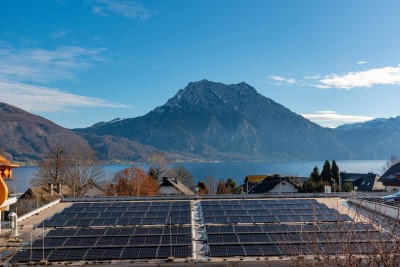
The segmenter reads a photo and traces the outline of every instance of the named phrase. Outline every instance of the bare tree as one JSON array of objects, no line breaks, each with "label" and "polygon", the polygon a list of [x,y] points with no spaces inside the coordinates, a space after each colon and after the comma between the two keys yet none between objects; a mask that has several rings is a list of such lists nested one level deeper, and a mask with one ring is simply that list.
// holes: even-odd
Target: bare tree
[{"label": "bare tree", "polygon": [[60,146],[50,150],[50,152],[39,165],[33,181],[33,185],[46,188],[49,183],[54,184],[58,184],[62,183],[68,186],[72,191],[74,196],[84,196],[89,187],[90,184],[95,182],[105,175],[101,165],[93,151],[85,147],[79,146],[72,147],[69,151],[66,150]]},{"label": "bare tree", "polygon": [[217,191],[217,184],[218,184],[216,180],[213,176],[208,175],[208,176],[205,177],[205,183],[207,186],[209,190],[209,194],[215,194]]},{"label": "bare tree", "polygon": [[169,169],[169,162],[164,154],[160,153],[155,153],[150,156],[149,161],[150,167],[149,172],[148,174],[156,180],[161,181],[164,175],[166,175]]},{"label": "bare tree", "polygon": [[177,167],[170,169],[167,173],[168,176],[172,177],[176,177],[178,180],[180,182],[190,189],[193,190],[194,186],[194,178],[192,174],[186,169],[182,166],[177,166]]},{"label": "bare tree", "polygon": [[[335,222],[329,223],[324,223],[317,220],[311,224],[301,224],[302,230],[299,236],[294,239],[289,232],[287,238],[280,238],[285,244],[282,249],[290,256],[293,266],[340,266],[344,267],[351,266],[400,266],[399,217],[387,224],[387,218],[380,213],[379,206],[374,210],[365,210],[359,205],[352,204],[352,207],[347,210],[346,214],[338,214]],[[290,244],[292,240],[297,240],[302,245],[296,245]],[[340,203],[335,209],[340,209]]]},{"label": "bare tree", "polygon": [[63,147],[57,145],[57,147],[50,149],[50,151],[38,165],[39,168],[35,174],[34,184],[36,185],[45,186],[49,183],[61,183],[66,179],[67,175],[67,156]]},{"label": "bare tree", "polygon": [[91,184],[94,184],[105,175],[103,168],[93,151],[87,148],[79,146],[74,146],[68,154],[68,159],[67,170],[68,178],[64,180],[64,184],[71,188],[74,197],[84,196],[89,188]]}]

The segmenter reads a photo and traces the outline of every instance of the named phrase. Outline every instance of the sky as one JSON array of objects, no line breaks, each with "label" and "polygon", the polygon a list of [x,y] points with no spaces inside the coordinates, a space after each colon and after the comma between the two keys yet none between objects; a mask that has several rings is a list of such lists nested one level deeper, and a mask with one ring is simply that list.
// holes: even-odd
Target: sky
[{"label": "sky", "polygon": [[245,82],[256,88],[259,93],[325,127],[335,127],[342,124],[367,121],[376,118],[388,118],[400,115],[400,1],[344,1],[226,0],[158,0],[44,0],[38,1],[16,0],[2,0],[0,6],[0,100],[51,120],[67,128],[87,127],[100,121],[141,116],[162,105],[190,82],[206,79],[227,84]]}]

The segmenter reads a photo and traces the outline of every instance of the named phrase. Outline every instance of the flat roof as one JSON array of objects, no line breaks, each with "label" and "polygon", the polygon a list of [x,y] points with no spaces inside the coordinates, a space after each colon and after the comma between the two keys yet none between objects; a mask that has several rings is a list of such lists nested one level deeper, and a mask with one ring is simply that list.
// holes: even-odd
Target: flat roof
[{"label": "flat roof", "polygon": [[[309,246],[312,233],[317,231],[323,239],[327,231],[323,232],[324,227],[334,234],[345,225],[360,226],[358,243],[367,242],[363,238],[364,228],[369,231],[378,231],[366,217],[360,215],[344,203],[346,199],[334,195],[321,197],[297,194],[288,196],[280,195],[275,197],[243,195],[190,197],[184,196],[93,198],[65,198],[59,203],[21,222],[18,237],[22,242],[12,243],[6,235],[0,238],[1,244],[10,245],[7,249],[10,253],[8,258],[13,264],[24,265],[32,256],[30,248],[32,243],[33,258],[37,263],[42,257],[39,251],[45,251],[45,258],[49,261],[60,262],[72,262],[76,264],[96,264],[100,261],[104,264],[135,264],[139,266],[173,262],[172,265],[200,262],[222,263],[228,260],[251,264],[268,258],[270,267],[274,261],[280,262],[288,260],[292,249],[297,249],[297,245],[304,247]],[[82,257],[72,257],[72,253],[81,253]],[[333,240],[325,240],[320,244],[325,244]],[[20,249],[14,258],[10,256]],[[343,230],[342,235],[348,232]]]}]

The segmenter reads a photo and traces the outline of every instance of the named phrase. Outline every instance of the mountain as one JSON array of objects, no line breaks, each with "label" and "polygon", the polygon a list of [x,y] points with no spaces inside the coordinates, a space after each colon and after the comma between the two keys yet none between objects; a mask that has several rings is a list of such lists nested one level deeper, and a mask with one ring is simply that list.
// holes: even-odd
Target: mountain
[{"label": "mountain", "polygon": [[[63,146],[66,150],[73,146],[91,147],[98,155],[101,160],[107,161],[115,159],[126,161],[145,161],[155,152],[163,152],[152,147],[146,146],[130,140],[107,135],[99,136],[91,134],[88,136],[84,134],[81,136],[70,130],[62,127],[42,117],[27,112],[11,105],[4,103],[0,103],[0,153],[17,162],[36,163],[57,146]],[[183,159],[178,155],[173,154],[168,156],[175,159]]]},{"label": "mountain", "polygon": [[337,139],[334,130],[325,128],[313,123],[272,100],[261,95],[252,87],[244,82],[237,84],[228,85],[202,80],[203,81],[189,83],[186,88],[182,89],[164,105],[155,109],[144,116],[116,121],[83,129],[74,130],[87,135],[94,134],[98,136],[107,135],[133,140],[145,145],[149,145],[170,152],[181,152],[199,155],[212,160],[296,160],[338,158],[345,158],[352,157],[353,153],[349,150]]},{"label": "mountain", "polygon": [[99,128],[105,125],[111,124],[119,121],[124,120],[120,118],[116,118],[112,120],[107,122],[100,122],[95,124],[90,127],[94,128]]},{"label": "mountain", "polygon": [[7,153],[8,157],[15,161],[26,162],[38,161],[53,148],[59,145],[66,147],[77,145],[82,146],[88,146],[87,141],[75,133],[52,122],[40,116],[34,115],[16,107],[4,103],[0,103],[0,145],[1,153]]},{"label": "mountain", "polygon": [[358,159],[383,159],[388,158],[392,155],[399,155],[400,151],[400,117],[385,119],[382,118],[373,120],[362,123],[347,124],[340,126],[335,129],[338,139],[347,147],[353,151],[356,151]]},{"label": "mountain", "polygon": [[33,163],[38,161],[54,147],[60,145],[66,148],[73,146],[88,146],[95,150],[101,160],[146,161],[154,152],[166,153],[169,158],[180,161],[249,160],[310,160],[339,159],[384,159],[400,153],[400,117],[387,119],[377,119],[369,122],[344,125],[334,129],[324,128],[308,120],[266,97],[261,95],[250,85],[243,83],[228,85],[204,80],[190,83],[164,104],[143,116],[129,119],[117,119],[107,122],[101,122],[87,128],[68,130],[42,117],[31,114],[16,107],[0,102],[0,153],[15,161]]}]

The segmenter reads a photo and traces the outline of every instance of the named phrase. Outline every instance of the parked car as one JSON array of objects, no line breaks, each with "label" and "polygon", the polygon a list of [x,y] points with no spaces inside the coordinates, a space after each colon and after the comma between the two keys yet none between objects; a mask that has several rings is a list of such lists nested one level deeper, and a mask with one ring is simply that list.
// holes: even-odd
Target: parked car
[{"label": "parked car", "polygon": [[380,198],[382,202],[388,202],[392,203],[395,202],[399,202],[400,200],[400,192],[398,192],[392,195],[384,196]]}]

